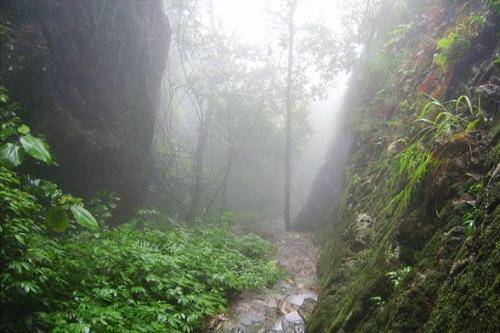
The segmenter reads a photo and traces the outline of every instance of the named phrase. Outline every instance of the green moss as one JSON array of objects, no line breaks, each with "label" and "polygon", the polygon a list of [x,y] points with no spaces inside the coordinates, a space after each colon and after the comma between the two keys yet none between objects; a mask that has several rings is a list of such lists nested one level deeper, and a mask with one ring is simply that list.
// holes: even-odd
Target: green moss
[{"label": "green moss", "polygon": [[500,206],[486,220],[483,228],[474,241],[475,245],[479,247],[472,260],[468,261],[460,272],[446,280],[439,290],[436,304],[428,322],[425,327],[428,332],[499,332],[500,326],[498,319],[500,315],[500,300],[498,296],[500,292],[500,273],[498,269],[500,265]]},{"label": "green moss", "polygon": [[[378,56],[371,58],[359,88],[362,99],[352,111],[352,128],[358,125],[357,140],[346,169],[342,202],[332,214],[329,236],[318,265],[322,288],[316,309],[308,325],[309,332],[499,332],[498,321],[490,318],[500,318],[497,299],[499,294],[498,255],[499,241],[498,208],[492,213],[500,195],[496,179],[489,181],[499,159],[498,129],[489,130],[487,123],[478,121],[481,115],[474,106],[477,101],[462,97],[447,103],[441,103],[430,97],[425,98],[406,88],[420,85],[421,81],[407,83],[410,77],[427,76],[432,65],[432,54],[395,61]],[[444,22],[438,51],[447,56],[447,67],[469,55],[469,44],[482,26],[485,17],[478,13],[471,16],[463,15],[460,20]],[[357,217],[367,213],[373,220],[370,241],[362,246],[356,243]],[[438,82],[444,96],[464,94],[447,82]],[[421,31],[410,30],[404,38],[423,39]],[[381,68],[399,68],[381,76]],[[411,54],[405,48],[400,54]],[[411,72],[403,66],[413,66]],[[408,40],[407,46],[416,41]],[[386,82],[378,82],[382,76]]]}]

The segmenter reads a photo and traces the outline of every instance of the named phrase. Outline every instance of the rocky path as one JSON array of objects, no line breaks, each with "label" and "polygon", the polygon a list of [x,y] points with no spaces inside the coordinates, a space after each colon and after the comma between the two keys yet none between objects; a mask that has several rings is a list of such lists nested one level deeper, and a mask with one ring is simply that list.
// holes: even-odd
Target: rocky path
[{"label": "rocky path", "polygon": [[215,332],[232,333],[300,333],[305,331],[304,319],[311,313],[317,298],[316,262],[318,253],[312,242],[311,235],[303,233],[287,232],[283,229],[283,221],[273,221],[262,226],[261,233],[272,239],[278,246],[277,257],[278,262],[286,272],[285,277],[275,285],[257,292],[246,292],[234,301],[230,309],[229,318],[222,318]]}]

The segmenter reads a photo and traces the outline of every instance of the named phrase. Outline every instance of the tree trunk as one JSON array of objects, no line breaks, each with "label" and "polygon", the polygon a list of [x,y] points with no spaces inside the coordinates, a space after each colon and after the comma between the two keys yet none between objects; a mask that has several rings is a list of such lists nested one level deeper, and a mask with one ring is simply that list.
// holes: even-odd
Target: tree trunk
[{"label": "tree trunk", "polygon": [[211,123],[211,111],[210,107],[206,111],[204,119],[200,119],[200,132],[194,157],[194,170],[195,182],[191,200],[185,216],[186,221],[192,221],[198,215],[198,211],[203,193],[203,176],[204,168],[205,150],[208,141]]},{"label": "tree trunk", "polygon": [[286,137],[285,160],[285,187],[284,210],[284,214],[285,230],[290,230],[291,219],[290,214],[291,174],[292,127],[292,109],[293,105],[292,100],[292,81],[293,59],[294,37],[295,28],[294,25],[294,18],[297,2],[296,0],[291,0],[289,3],[288,28],[289,32],[288,49],[288,63],[287,76],[286,99]]},{"label": "tree trunk", "polygon": [[216,189],[211,198],[208,204],[203,216],[203,220],[207,219],[212,208],[217,198],[221,192],[225,193],[227,185],[227,183],[232,167],[236,159],[237,155],[232,153],[232,147],[228,147],[228,155],[227,164],[224,173],[222,181]]}]

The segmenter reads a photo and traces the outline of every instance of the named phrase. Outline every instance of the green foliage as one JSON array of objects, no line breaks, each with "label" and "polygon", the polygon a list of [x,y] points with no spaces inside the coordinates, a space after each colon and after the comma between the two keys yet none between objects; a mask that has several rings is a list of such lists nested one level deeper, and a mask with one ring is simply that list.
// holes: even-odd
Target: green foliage
[{"label": "green foliage", "polygon": [[54,164],[48,146],[43,140],[34,136],[15,114],[15,106],[9,103],[4,90],[0,89],[1,122],[0,141],[2,161],[0,165],[0,213],[2,220],[0,227],[1,248],[0,305],[2,309],[0,328],[2,332],[189,332],[203,327],[207,317],[216,315],[226,309],[228,296],[248,288],[256,288],[274,282],[281,273],[269,259],[275,247],[256,236],[237,237],[222,225],[232,224],[232,217],[229,213],[219,217],[217,226],[188,229],[182,227],[182,223],[161,214],[155,209],[140,208],[131,223],[109,230],[103,227],[118,199],[113,193],[101,192],[85,209],[82,200],[65,193],[54,183],[30,177],[19,170],[24,154],[48,164]]},{"label": "green foliage", "polygon": [[66,230],[70,225],[70,221],[68,215],[66,211],[60,207],[52,207],[48,209],[46,219],[46,224],[49,229],[58,232],[62,232]]},{"label": "green foliage", "polygon": [[463,36],[456,32],[451,32],[446,36],[441,39],[437,42],[437,47],[438,53],[434,56],[434,61],[441,69],[446,70],[450,64],[452,64],[459,60],[465,54],[468,49],[470,45],[468,40]]},{"label": "green foliage", "polygon": [[488,6],[489,6],[495,11],[498,13],[500,12],[500,0],[487,0],[486,2]]},{"label": "green foliage", "polygon": [[477,195],[476,196],[484,192],[484,187],[482,183],[478,182],[473,184],[469,187],[469,191],[467,191],[473,195]]},{"label": "green foliage", "polygon": [[401,41],[402,41],[407,33],[412,30],[412,25],[410,24],[402,24],[397,26],[388,34],[390,38],[384,45],[385,48],[392,47],[396,45]]},{"label": "green foliage", "polygon": [[21,165],[23,156],[23,151],[20,146],[10,143],[5,143],[0,149],[0,161],[5,165],[11,168]]},{"label": "green foliage", "polygon": [[[484,39],[474,40],[490,14],[479,1],[451,4],[445,9],[438,4],[431,8],[418,1],[411,4],[420,7],[420,13],[430,14],[425,21],[417,14],[416,24],[430,23],[428,29],[412,29],[401,44],[386,35],[387,46],[397,45],[395,53],[400,54],[410,50],[407,62],[414,72],[390,71],[386,78],[373,70],[360,69],[361,76],[349,89],[360,90],[346,102],[348,112],[359,109],[377,124],[361,141],[357,132],[347,168],[341,206],[327,205],[331,212],[331,227],[318,269],[322,282],[322,291],[308,328],[312,332],[489,332],[498,330],[498,308],[498,233],[498,215],[496,178],[491,176],[498,162],[498,136],[492,125],[496,122],[495,105],[484,103],[484,113],[474,99],[464,95],[446,103],[428,96],[423,102],[414,87],[427,76],[436,96],[447,96],[458,91],[474,91],[478,76],[486,81],[492,74],[489,66],[496,55],[490,54],[489,58],[468,54],[472,41],[480,48],[491,46]],[[438,31],[447,31],[437,51],[447,57],[443,63],[447,68],[457,62],[475,70],[468,76],[462,77],[464,68],[453,67],[460,78],[429,71],[430,52],[426,51],[428,38]],[[360,213],[369,215],[374,222],[372,242],[360,247],[352,237],[346,237],[346,230],[358,225]],[[364,63],[373,63],[379,49],[374,47],[366,56]],[[384,97],[373,104],[375,93],[385,88]],[[402,99],[408,107],[395,109]],[[453,213],[447,213],[448,205],[453,208]],[[389,200],[391,209],[383,209]],[[485,35],[495,35],[485,30]]]},{"label": "green foliage", "polygon": [[398,287],[403,279],[410,273],[412,269],[409,265],[400,269],[386,273],[386,275],[392,283],[393,283],[394,287]]},{"label": "green foliage", "polygon": [[112,216],[112,210],[116,208],[120,199],[114,192],[105,191],[101,191],[94,195],[94,197],[89,201],[88,207],[90,212],[95,218],[101,227],[104,227],[107,220],[109,220]]},{"label": "green foliage", "polygon": [[76,220],[76,222],[82,226],[87,228],[92,229],[96,228],[98,226],[97,222],[93,216],[83,207],[78,205],[73,205],[69,207],[71,211]]},{"label": "green foliage", "polygon": [[500,308],[498,295],[499,281],[498,268],[500,264],[500,249],[499,245],[500,225],[500,206],[496,206],[495,211],[491,212],[481,224],[481,232],[472,233],[468,231],[475,248],[465,252],[465,256],[475,254],[477,259],[473,262],[469,262],[461,269],[444,281],[438,291],[432,312],[425,326],[424,331],[429,332],[497,332],[500,325],[498,321]]},{"label": "green foliage", "polygon": [[48,164],[52,161],[51,155],[48,150],[48,145],[42,140],[38,138],[34,137],[28,133],[21,136],[19,140],[25,152],[33,157],[42,161]]},{"label": "green foliage", "polygon": [[420,142],[416,142],[405,148],[401,153],[397,155],[394,161],[388,182],[394,193],[396,193],[390,202],[387,208],[393,208],[401,212],[409,205],[418,187],[427,174],[432,165],[436,163],[431,153],[425,150]]},{"label": "green foliage", "polygon": [[[139,216],[133,222],[112,230],[99,233],[79,233],[65,240],[57,241],[40,234],[35,223],[31,223],[32,229],[18,236],[22,245],[26,247],[26,257],[6,264],[14,272],[2,275],[2,306],[7,308],[3,329],[9,332],[40,329],[56,332],[80,332],[84,331],[111,332],[188,332],[203,325],[205,318],[224,311],[227,304],[227,295],[274,282],[279,277],[279,270],[267,259],[274,247],[256,236],[236,237],[224,228],[197,228],[193,230],[178,228],[163,232],[153,227]],[[24,211],[39,211],[43,208],[26,199]],[[66,214],[66,210],[58,210],[49,214]],[[14,318],[21,313],[24,322]],[[65,220],[68,216],[54,218]],[[33,306],[25,309],[26,303]]]},{"label": "green foliage", "polygon": [[64,284],[51,288],[54,296],[61,293],[54,302],[54,307],[38,312],[34,320],[56,332],[79,332],[82,327],[99,332],[188,332],[203,325],[205,318],[223,312],[227,305],[226,295],[249,288],[256,288],[274,281],[278,276],[278,270],[263,257],[269,252],[261,252],[256,257],[245,254],[254,243],[257,249],[267,246],[264,241],[254,236],[251,246],[246,238],[240,239],[231,234],[227,229],[213,228],[179,229],[163,232],[144,226],[138,229],[139,219],[132,223],[100,234],[98,238],[90,234],[83,234],[60,246],[61,253],[50,259],[58,265],[50,267],[72,287],[68,289]]},{"label": "green foliage", "polygon": [[0,117],[0,165],[9,168],[13,168],[22,164],[25,153],[47,164],[55,164],[49,150],[48,145],[41,139],[30,134],[30,130],[28,126],[22,124],[20,119],[16,115],[17,106],[9,102],[5,89],[1,86],[0,91],[0,108],[1,112]]},{"label": "green foliage", "polygon": [[438,41],[436,47],[438,52],[435,54],[434,59],[435,64],[439,66],[444,71],[446,71],[450,65],[454,64],[461,60],[470,48],[470,40],[477,36],[478,31],[486,24],[486,17],[483,15],[470,15],[470,16],[458,19],[458,24],[444,37]]},{"label": "green foliage", "polygon": [[430,170],[437,168],[441,163],[439,158],[444,152],[437,153],[436,143],[440,142],[446,148],[446,142],[460,142],[467,145],[468,133],[473,132],[482,120],[481,108],[474,106],[468,96],[460,95],[457,99],[442,103],[433,97],[427,95],[430,100],[425,104],[421,113],[417,118],[416,123],[424,125],[415,129],[409,144],[392,160],[387,184],[394,194],[387,208],[401,212],[409,205],[420,185]]},{"label": "green foliage", "polygon": [[[1,112],[0,137],[0,166],[9,169],[13,169],[23,164],[25,154],[50,165],[55,163],[50,153],[48,144],[42,139],[32,135],[28,126],[22,123],[19,117],[17,117],[15,112],[18,107],[14,104],[10,103],[4,87],[0,87],[0,108]],[[21,177],[15,183],[19,188],[26,187],[24,190],[31,195],[35,195],[36,199],[48,204],[47,210],[47,214],[45,218],[46,225],[51,231],[60,232],[65,231],[69,226],[69,218],[67,212],[71,211],[76,222],[83,227],[88,228],[96,228],[97,224],[94,218],[82,205],[82,201],[79,199],[67,194],[58,189],[56,184],[47,181],[33,180],[27,177]],[[15,198],[13,195],[8,203],[16,207]],[[14,187],[5,187],[6,192],[14,190]],[[22,214],[22,209],[12,211],[16,214]]]},{"label": "green foliage", "polygon": [[[474,107],[469,97],[465,95],[461,95],[457,99],[442,103],[431,96],[427,95],[430,100],[424,107],[422,112],[416,121],[427,125],[421,129],[418,134],[420,140],[428,139],[427,136],[430,132],[434,135],[430,138],[435,140],[445,136],[460,132],[470,132],[474,131],[476,127],[481,120],[481,111],[479,107]],[[469,120],[467,117],[473,117]]]},{"label": "green foliage", "polygon": [[139,225],[148,225],[149,227],[164,231],[169,230],[175,227],[183,227],[187,225],[181,221],[179,221],[169,216],[162,214],[159,210],[152,208],[141,207],[136,209],[134,221],[135,219]]}]

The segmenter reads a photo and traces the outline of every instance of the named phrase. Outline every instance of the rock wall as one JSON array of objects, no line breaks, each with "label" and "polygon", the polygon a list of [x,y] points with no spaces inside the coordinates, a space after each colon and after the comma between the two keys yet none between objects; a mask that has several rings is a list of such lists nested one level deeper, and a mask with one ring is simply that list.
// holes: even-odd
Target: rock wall
[{"label": "rock wall", "polygon": [[[312,332],[500,332],[499,270],[500,264],[500,145],[499,103],[500,97],[499,1],[449,1],[407,1],[408,6],[398,7],[405,2],[391,2],[379,16],[392,22],[392,27],[376,36],[358,68],[359,78],[351,83],[351,89],[358,92],[349,97],[344,110],[353,137],[341,180],[331,181],[328,171],[319,174],[316,187],[331,183],[330,193],[340,193],[340,199],[334,198],[320,208],[326,215],[328,234],[318,267],[321,284],[320,296],[307,329]],[[309,222],[325,216],[309,214]],[[324,168],[337,167],[331,161]]]},{"label": "rock wall", "polygon": [[[335,127],[335,133],[333,137],[324,162],[319,171],[313,183],[307,202],[301,208],[294,220],[292,224],[293,229],[297,231],[312,231],[325,228],[329,225],[331,213],[336,209],[336,204],[340,202],[341,193],[344,176],[344,167],[351,147],[352,139],[351,129],[347,125],[347,120],[345,116],[338,119],[339,123]],[[346,93],[345,101],[341,108],[344,110],[357,107],[355,105],[359,100],[354,82],[359,78],[356,72],[351,81],[350,88]]]},{"label": "rock wall", "polygon": [[115,191],[122,200],[118,213],[127,214],[131,208],[141,203],[144,192],[148,185],[151,169],[150,145],[152,141],[162,76],[166,63],[170,37],[169,25],[161,0],[136,1],[132,0],[112,1],[21,0],[1,2],[2,43],[1,48],[1,71],[4,82],[15,100],[21,104],[23,118],[40,132],[46,135],[58,159],[60,167],[46,170],[44,176],[48,176],[64,186],[73,193],[87,197],[101,190]]}]

